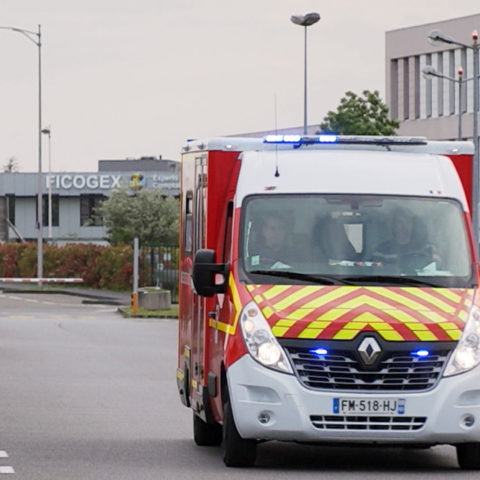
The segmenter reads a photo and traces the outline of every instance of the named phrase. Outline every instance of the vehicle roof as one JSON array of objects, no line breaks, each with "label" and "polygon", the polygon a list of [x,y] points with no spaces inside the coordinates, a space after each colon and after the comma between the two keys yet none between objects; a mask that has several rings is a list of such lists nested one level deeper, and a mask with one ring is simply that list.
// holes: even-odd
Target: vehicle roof
[{"label": "vehicle roof", "polygon": [[337,136],[339,140],[346,140],[351,143],[318,143],[314,142],[300,145],[295,143],[265,143],[265,137],[216,137],[205,139],[187,141],[183,148],[184,152],[205,151],[249,151],[310,150],[361,150],[386,151],[395,151],[451,155],[473,155],[474,151],[473,143],[469,141],[428,141],[423,137],[411,137],[393,136],[389,137],[373,136]]},{"label": "vehicle roof", "polygon": [[[243,151],[242,156],[242,164],[237,187],[236,202],[238,207],[245,196],[253,194],[306,193],[334,193],[400,195],[455,198],[461,202],[464,210],[468,211],[467,201],[459,178],[452,161],[446,156],[421,153],[389,152],[384,149],[377,151],[342,149],[319,149],[312,150],[298,149],[285,151]],[[278,176],[274,175],[278,168]]]}]

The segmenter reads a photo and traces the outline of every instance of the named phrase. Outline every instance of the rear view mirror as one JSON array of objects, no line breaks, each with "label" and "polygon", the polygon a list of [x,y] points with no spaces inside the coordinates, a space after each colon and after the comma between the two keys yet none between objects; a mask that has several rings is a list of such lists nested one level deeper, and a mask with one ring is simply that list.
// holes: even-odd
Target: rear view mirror
[{"label": "rear view mirror", "polygon": [[[228,271],[228,264],[218,264],[214,263],[215,255],[215,250],[201,249],[196,252],[193,268],[193,284],[196,291],[200,296],[210,297],[218,293],[225,293],[226,289],[226,282]],[[220,283],[217,282],[218,276],[223,277]]]}]

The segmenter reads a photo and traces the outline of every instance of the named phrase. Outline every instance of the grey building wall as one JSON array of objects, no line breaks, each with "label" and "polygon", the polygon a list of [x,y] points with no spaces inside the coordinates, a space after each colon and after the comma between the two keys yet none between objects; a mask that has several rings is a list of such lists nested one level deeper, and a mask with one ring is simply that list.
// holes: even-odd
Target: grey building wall
[{"label": "grey building wall", "polygon": [[99,172],[110,171],[146,171],[167,172],[177,174],[180,170],[180,162],[171,160],[162,159],[160,155],[158,159],[154,157],[142,157],[138,159],[110,160],[99,160],[98,167]]},{"label": "grey building wall", "polygon": [[[58,226],[52,226],[52,239],[68,241],[93,241],[97,242],[106,237],[106,229],[102,226],[81,226],[81,196],[86,195],[99,195],[107,197],[117,188],[127,188],[133,193],[142,189],[160,190],[166,195],[179,196],[179,171],[144,171],[136,169],[132,171],[74,172],[56,172],[50,175],[46,173],[42,174],[42,188],[44,197],[48,195],[49,184],[52,196],[58,198]],[[38,191],[38,173],[0,173],[0,241],[13,240],[18,238],[12,228],[5,228],[2,233],[2,225],[5,225],[8,216],[7,207],[7,197],[15,204],[15,227],[24,239],[36,239],[38,232],[36,228],[36,203]],[[48,239],[48,227],[44,226],[43,231],[44,238]],[[133,164],[138,167],[139,163]]]},{"label": "grey building wall", "polygon": [[[446,140],[457,138],[458,133],[459,107],[458,84],[452,81],[439,79],[427,80],[422,76],[422,68],[427,65],[432,65],[438,72],[453,78],[458,78],[457,69],[462,65],[465,79],[473,76],[473,53],[471,49],[464,49],[454,45],[441,44],[437,46],[430,45],[428,35],[433,29],[438,29],[458,41],[468,45],[472,44],[472,31],[480,29],[480,14],[469,16],[390,31],[386,32],[386,100],[392,117],[399,119],[401,123],[399,131],[399,135],[423,135],[430,139]],[[462,99],[462,110],[463,138],[472,139],[473,117],[473,80],[464,83]]]}]

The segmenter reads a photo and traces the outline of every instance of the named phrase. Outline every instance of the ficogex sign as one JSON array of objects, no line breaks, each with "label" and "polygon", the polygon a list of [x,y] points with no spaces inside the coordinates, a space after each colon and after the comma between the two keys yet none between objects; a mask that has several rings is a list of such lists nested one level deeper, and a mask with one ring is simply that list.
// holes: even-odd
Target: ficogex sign
[{"label": "ficogex sign", "polygon": [[61,174],[59,175],[54,175],[46,176],[46,188],[50,186],[58,190],[62,189],[65,190],[99,190],[110,190],[121,187],[122,175],[106,174]]}]

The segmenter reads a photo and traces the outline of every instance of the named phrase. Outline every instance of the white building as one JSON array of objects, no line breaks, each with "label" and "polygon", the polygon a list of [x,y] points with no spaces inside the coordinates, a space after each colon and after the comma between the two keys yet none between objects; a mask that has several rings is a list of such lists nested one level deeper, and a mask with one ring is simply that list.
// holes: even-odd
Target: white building
[{"label": "white building", "polygon": [[[473,139],[473,60],[474,52],[472,48],[463,48],[456,45],[441,43],[435,46],[428,41],[428,34],[434,30],[439,30],[456,41],[469,46],[473,45],[472,32],[480,29],[480,14],[390,31],[386,32],[386,100],[392,117],[401,121],[398,135],[423,135],[430,139],[443,140],[458,138],[459,113],[462,113],[462,138]],[[436,78],[429,80],[424,78],[422,71],[425,66],[433,66],[438,74],[458,80],[458,68],[463,67],[462,99],[460,112],[459,92],[458,83],[452,80]]]}]

